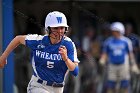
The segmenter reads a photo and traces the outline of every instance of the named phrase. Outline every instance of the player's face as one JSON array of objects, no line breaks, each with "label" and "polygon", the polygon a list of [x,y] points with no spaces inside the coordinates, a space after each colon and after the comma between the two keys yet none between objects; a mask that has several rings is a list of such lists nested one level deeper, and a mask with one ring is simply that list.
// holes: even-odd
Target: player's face
[{"label": "player's face", "polygon": [[116,31],[112,31],[112,35],[117,38],[120,37],[120,32]]},{"label": "player's face", "polygon": [[62,27],[51,27],[51,32],[50,36],[55,38],[56,39],[61,39],[65,32],[65,27],[61,26]]}]

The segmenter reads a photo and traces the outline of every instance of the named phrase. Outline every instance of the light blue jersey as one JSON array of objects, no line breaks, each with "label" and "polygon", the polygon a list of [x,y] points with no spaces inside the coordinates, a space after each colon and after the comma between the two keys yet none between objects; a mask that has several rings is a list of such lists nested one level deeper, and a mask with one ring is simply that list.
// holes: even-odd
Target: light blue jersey
[{"label": "light blue jersey", "polygon": [[104,53],[108,54],[108,59],[109,63],[116,64],[122,64],[127,60],[124,58],[128,57],[129,52],[132,52],[133,50],[131,41],[126,37],[122,36],[118,39],[113,37],[108,38],[105,42],[104,44],[103,51]]},{"label": "light blue jersey", "polygon": [[79,62],[78,58],[77,57],[77,53],[76,48],[74,42],[71,41],[71,39],[65,36],[63,38],[60,43],[55,44],[51,44],[49,37],[50,36],[44,35],[46,36],[38,35],[28,35],[25,40],[26,40],[26,44],[30,49],[31,47],[32,53],[32,64],[34,75],[39,78],[43,80],[50,82],[62,83],[64,80],[64,79],[66,72],[68,69],[65,63],[62,59],[61,55],[59,53],[59,47],[62,45],[66,47],[67,48],[67,52],[69,59],[73,62]]}]

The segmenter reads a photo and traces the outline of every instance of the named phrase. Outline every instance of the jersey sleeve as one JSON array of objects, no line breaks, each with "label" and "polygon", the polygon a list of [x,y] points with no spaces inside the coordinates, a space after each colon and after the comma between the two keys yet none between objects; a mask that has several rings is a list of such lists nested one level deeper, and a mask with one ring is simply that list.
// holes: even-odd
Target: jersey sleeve
[{"label": "jersey sleeve", "polygon": [[102,53],[107,53],[108,49],[108,47],[109,41],[107,40],[106,39],[103,43]]},{"label": "jersey sleeve", "polygon": [[70,41],[68,41],[66,45],[67,50],[67,54],[69,58],[72,62],[79,62],[77,63],[81,62],[78,60],[77,54],[77,50],[75,45],[74,42]]},{"label": "jersey sleeve", "polygon": [[38,44],[39,44],[43,37],[43,36],[35,34],[31,34],[33,35],[27,35],[25,39],[25,45],[32,49],[36,49]]},{"label": "jersey sleeve", "polygon": [[[72,51],[70,53],[70,59],[74,62],[79,62],[77,63],[81,62],[78,60],[77,54],[77,50],[75,45],[73,41],[72,44]],[[72,56],[72,57],[71,58],[71,56]]]},{"label": "jersey sleeve", "polygon": [[127,39],[128,52],[133,52],[133,48],[132,43],[130,39]]}]

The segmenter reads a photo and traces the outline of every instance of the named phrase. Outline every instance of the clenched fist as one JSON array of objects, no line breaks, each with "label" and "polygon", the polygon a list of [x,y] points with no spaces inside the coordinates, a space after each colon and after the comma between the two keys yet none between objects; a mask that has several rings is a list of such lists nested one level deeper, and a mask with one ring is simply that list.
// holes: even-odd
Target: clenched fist
[{"label": "clenched fist", "polygon": [[60,46],[59,48],[59,52],[61,55],[63,60],[66,61],[68,58],[67,54],[67,50],[65,46]]}]

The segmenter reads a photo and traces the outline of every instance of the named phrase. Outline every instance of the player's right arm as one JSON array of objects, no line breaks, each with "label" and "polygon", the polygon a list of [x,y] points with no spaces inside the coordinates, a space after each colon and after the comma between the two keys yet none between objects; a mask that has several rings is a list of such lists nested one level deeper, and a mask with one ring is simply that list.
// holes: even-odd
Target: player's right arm
[{"label": "player's right arm", "polygon": [[16,36],[10,43],[7,47],[6,49],[0,57],[0,68],[3,68],[6,63],[7,65],[7,60],[6,60],[8,56],[17,46],[21,44],[25,45],[25,39],[26,35],[18,35],[20,36]]},{"label": "player's right arm", "polygon": [[99,60],[99,64],[102,66],[104,66],[107,60],[108,56],[107,52],[108,54],[108,47],[110,38],[106,39],[103,43],[103,47],[101,55]]},{"label": "player's right arm", "polygon": [[100,58],[99,61],[100,65],[104,66],[107,60],[107,54],[106,53],[102,53]]}]

